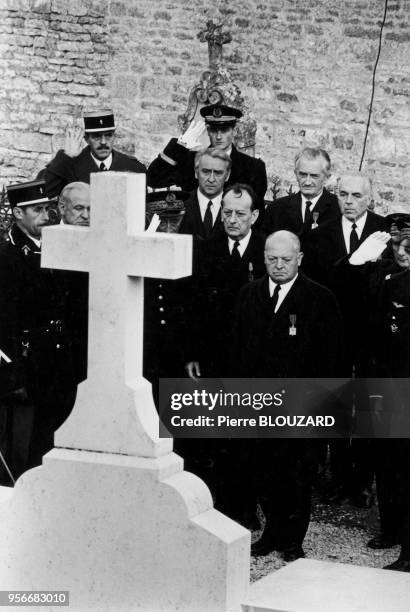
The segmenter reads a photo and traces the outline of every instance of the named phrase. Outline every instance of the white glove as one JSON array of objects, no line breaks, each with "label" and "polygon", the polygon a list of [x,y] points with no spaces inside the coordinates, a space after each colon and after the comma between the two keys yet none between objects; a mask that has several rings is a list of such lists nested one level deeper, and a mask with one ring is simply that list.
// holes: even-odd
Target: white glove
[{"label": "white glove", "polygon": [[207,136],[205,122],[201,119],[192,122],[184,133],[178,138],[178,143],[186,148],[191,151],[200,149],[206,147],[206,138]]},{"label": "white glove", "polygon": [[152,233],[156,232],[157,229],[160,224],[161,221],[159,215],[156,213],[154,213],[148,227],[145,231],[147,233]]},{"label": "white glove", "polygon": [[385,249],[391,237],[389,233],[380,231],[377,231],[366,238],[363,242],[351,256],[348,262],[352,265],[362,265],[370,261],[375,261]]}]

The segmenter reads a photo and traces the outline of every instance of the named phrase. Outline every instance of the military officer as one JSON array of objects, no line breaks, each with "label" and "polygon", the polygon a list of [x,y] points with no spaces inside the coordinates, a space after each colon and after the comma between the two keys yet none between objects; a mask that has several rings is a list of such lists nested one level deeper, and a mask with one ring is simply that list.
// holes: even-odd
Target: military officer
[{"label": "military officer", "polygon": [[[145,279],[144,286],[145,297],[144,302],[144,376],[152,383],[154,398],[158,402],[158,383],[160,377],[176,377],[184,375],[184,339],[186,335],[186,300],[189,299],[191,282],[189,277],[175,280],[157,279]],[[186,192],[175,190],[171,191],[157,191],[147,195],[147,216],[146,223],[149,231],[154,231],[170,233],[178,233],[185,211],[184,203],[190,195]]]},{"label": "military officer", "polygon": [[[392,391],[390,397],[384,398],[385,408],[389,411],[389,403],[392,397],[395,404],[394,408],[401,416],[400,430],[398,434],[402,438],[391,440],[383,440],[379,442],[389,442],[389,454],[386,458],[386,464],[378,484],[387,486],[387,491],[381,491],[385,499],[384,511],[389,513],[384,517],[383,525],[385,532],[381,534],[384,538],[383,546],[390,546],[396,543],[401,544],[401,551],[398,559],[384,569],[410,572],[410,464],[409,460],[410,448],[410,420],[408,412],[410,365],[410,285],[409,268],[386,279],[383,289],[381,312],[384,324],[384,335],[380,348],[380,363],[383,367],[384,375],[391,377]],[[410,250],[410,240],[406,239],[406,247]]]},{"label": "military officer", "polygon": [[[48,197],[55,197],[60,194],[64,186],[69,183],[78,181],[90,183],[90,173],[102,171],[122,171],[142,173],[146,171],[145,166],[135,158],[117,151],[114,147],[116,127],[113,112],[108,109],[84,114],[84,130],[74,127],[66,130],[64,149],[58,151],[56,155],[40,174],[45,178]],[[82,149],[83,138],[88,145]]]},{"label": "military officer", "polygon": [[193,190],[197,185],[194,166],[195,151],[204,147],[203,135],[206,128],[211,146],[225,150],[231,158],[232,164],[228,184],[241,183],[249,184],[254,190],[256,194],[256,202],[255,206],[260,212],[261,218],[264,211],[264,198],[267,187],[267,181],[265,163],[260,159],[254,158],[239,151],[233,143],[235,123],[242,117],[242,112],[238,109],[221,104],[212,104],[202,108],[200,112],[205,121],[205,126],[202,121],[193,122],[186,131],[179,139],[173,138],[159,155],[150,165],[147,172],[147,179],[148,185],[154,188],[175,184],[188,191]]},{"label": "military officer", "polygon": [[64,320],[64,292],[56,272],[40,267],[41,243],[42,228],[49,223],[49,212],[50,202],[47,196],[44,181],[34,181],[8,186],[8,197],[14,218],[14,223],[9,233],[9,242],[2,246],[0,253],[0,346],[3,356],[1,367],[4,382],[2,402],[9,408],[11,415],[10,435],[8,456],[14,477],[18,476],[27,468],[40,464],[42,455],[53,447],[53,432],[61,425],[71,410],[75,394],[71,353]]}]

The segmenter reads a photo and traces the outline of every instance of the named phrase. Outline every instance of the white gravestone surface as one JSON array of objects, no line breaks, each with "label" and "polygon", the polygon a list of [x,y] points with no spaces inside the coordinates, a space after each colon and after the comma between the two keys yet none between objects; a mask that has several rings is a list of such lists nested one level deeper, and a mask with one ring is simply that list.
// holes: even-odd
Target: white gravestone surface
[{"label": "white gravestone surface", "polygon": [[145,175],[108,172],[93,174],[91,182],[91,228],[59,226],[44,229],[41,265],[54,268],[88,271],[90,276],[88,380],[80,385],[74,411],[55,436],[56,447],[44,457],[42,466],[25,473],[17,482],[13,492],[0,496],[0,590],[62,590],[70,592],[70,610],[171,612],[175,610],[188,612],[239,611],[249,585],[249,532],[214,509],[208,488],[198,477],[183,471],[182,459],[172,452],[172,439],[159,439],[157,414],[153,403],[150,384],[142,378],[143,277],[177,278],[191,274],[192,238],[185,236],[144,233],[145,203]]}]

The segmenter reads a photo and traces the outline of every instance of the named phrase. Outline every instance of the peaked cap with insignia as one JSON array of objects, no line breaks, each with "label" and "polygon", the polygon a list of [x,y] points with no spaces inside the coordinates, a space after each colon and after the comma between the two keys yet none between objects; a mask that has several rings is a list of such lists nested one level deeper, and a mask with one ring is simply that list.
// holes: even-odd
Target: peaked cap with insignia
[{"label": "peaked cap with insignia", "polygon": [[87,133],[96,133],[106,131],[112,131],[116,130],[115,125],[113,111],[111,110],[102,110],[99,111],[84,113],[84,131]]},{"label": "peaked cap with insignia", "polygon": [[405,239],[410,237],[410,213],[393,213],[385,217],[387,225],[387,231],[391,234],[392,242],[400,242]]},{"label": "peaked cap with insignia", "polygon": [[238,119],[242,117],[242,113],[239,109],[220,104],[214,104],[203,107],[200,111],[201,116],[205,118],[205,123],[210,126],[233,127]]},{"label": "peaked cap with insignia", "polygon": [[33,181],[20,183],[9,185],[7,188],[7,192],[9,203],[12,208],[17,207],[21,207],[43,203],[47,203],[51,201],[46,195],[45,182],[44,180]]}]

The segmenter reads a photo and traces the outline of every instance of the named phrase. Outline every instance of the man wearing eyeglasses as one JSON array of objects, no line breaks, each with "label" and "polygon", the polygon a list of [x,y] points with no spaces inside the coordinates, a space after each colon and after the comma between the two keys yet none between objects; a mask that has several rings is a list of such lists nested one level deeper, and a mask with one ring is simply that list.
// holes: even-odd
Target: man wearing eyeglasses
[{"label": "man wearing eyeglasses", "polygon": [[[134,157],[124,154],[114,149],[116,127],[113,113],[110,109],[84,114],[84,130],[78,127],[67,128],[64,149],[59,151],[47,166],[40,174],[45,180],[48,197],[55,197],[60,194],[64,186],[72,182],[81,182],[90,183],[90,174],[94,172],[109,171],[121,171],[142,173],[146,171],[145,166]],[[88,145],[82,149],[83,138]]]}]

